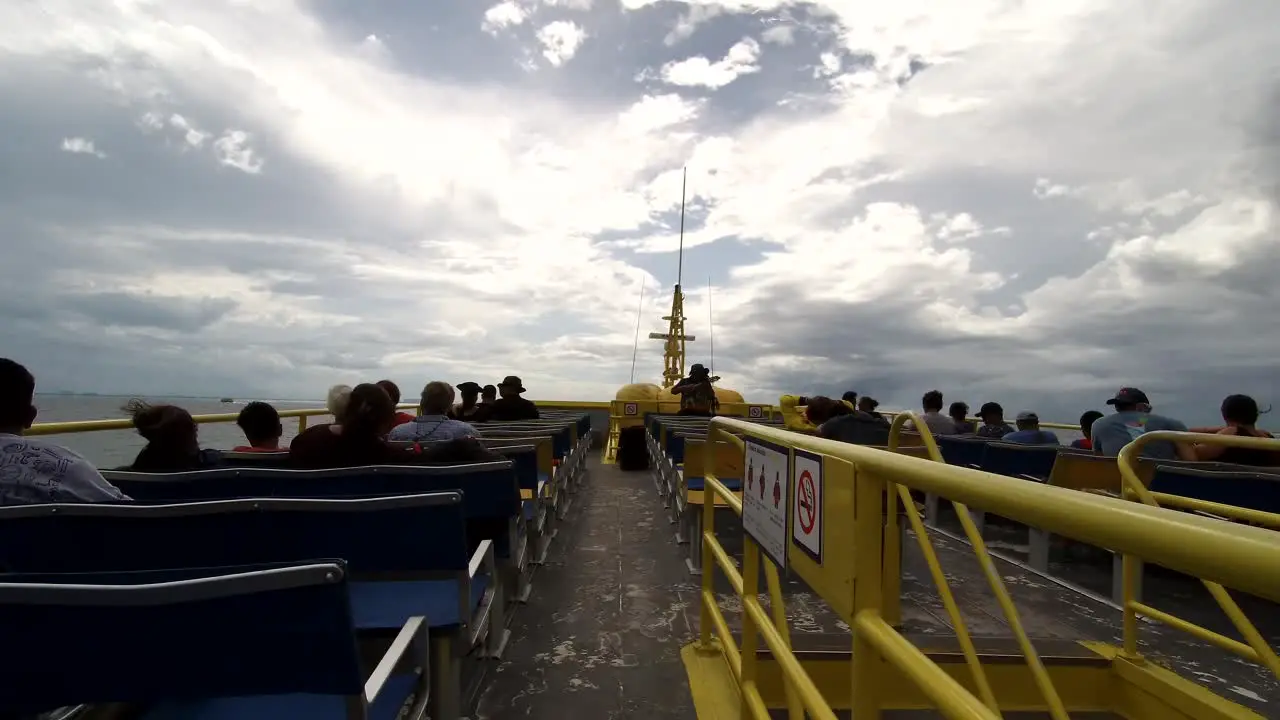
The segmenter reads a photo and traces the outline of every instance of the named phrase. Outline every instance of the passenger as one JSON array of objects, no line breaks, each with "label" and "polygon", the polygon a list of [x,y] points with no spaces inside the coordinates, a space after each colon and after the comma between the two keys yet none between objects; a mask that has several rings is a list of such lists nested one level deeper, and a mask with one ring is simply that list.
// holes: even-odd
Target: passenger
[{"label": "passenger", "polygon": [[976,434],[980,437],[994,439],[1000,439],[1016,430],[1003,419],[1003,409],[1000,404],[993,402],[986,402],[981,407],[977,415],[984,423],[977,428]]},{"label": "passenger", "polygon": [[842,396],[842,401],[852,407],[856,408],[858,397],[856,391],[845,391]]},{"label": "passenger", "polygon": [[397,408],[395,415],[396,421],[396,426],[414,421],[414,415],[404,412],[398,410],[401,399],[401,392],[397,385],[391,380],[381,380],[375,384],[382,388],[392,400],[393,406]]},{"label": "passenger", "polygon": [[[1117,456],[1123,447],[1147,432],[1160,430],[1177,431],[1187,431],[1185,424],[1177,420],[1152,413],[1149,399],[1141,390],[1134,388],[1121,388],[1112,399],[1106,400],[1107,404],[1115,407],[1116,413],[1095,420],[1091,428],[1091,442],[1096,453],[1108,456]],[[1196,460],[1196,453],[1190,444],[1165,442],[1153,442],[1143,446],[1142,457],[1169,460],[1179,459]]]},{"label": "passenger", "polygon": [[952,402],[949,408],[948,414],[952,420],[956,428],[956,433],[964,435],[976,433],[976,424],[968,419],[969,408],[967,404],[963,402]]},{"label": "passenger", "polygon": [[[881,416],[859,410],[848,409],[848,401],[837,402],[826,398],[821,398],[829,403],[828,418],[817,427],[817,433],[820,437],[858,445],[887,445],[888,439],[889,423]],[[820,398],[812,398],[809,407],[812,413],[814,409],[814,401]]]},{"label": "passenger", "polygon": [[1002,437],[1002,441],[1011,443],[1035,445],[1059,445],[1060,442],[1056,434],[1049,430],[1040,429],[1038,415],[1033,412],[1025,411],[1019,413],[1016,417],[1017,430]]},{"label": "passenger", "polygon": [[701,364],[694,364],[690,369],[688,377],[681,379],[671,389],[672,393],[680,396],[681,407],[678,415],[703,416],[713,416],[718,410],[719,404],[715,394],[713,383],[719,380],[718,376],[711,376],[709,371]]},{"label": "passenger", "polygon": [[344,384],[340,384],[334,386],[329,389],[326,403],[326,408],[335,419],[342,415],[349,400],[353,389],[349,386]]},{"label": "passenger", "polygon": [[1093,449],[1093,444],[1091,438],[1091,431],[1093,423],[1098,419],[1104,416],[1102,412],[1091,410],[1082,414],[1079,420],[1080,428],[1084,438],[1075,440],[1071,444],[1072,448],[1089,450]]},{"label": "passenger", "polygon": [[478,383],[468,381],[459,384],[456,388],[461,398],[461,403],[450,408],[448,415],[451,419],[466,421],[475,420],[480,422],[477,418],[483,414],[487,414],[487,408],[483,407],[478,401],[482,388]]},{"label": "passenger", "polygon": [[38,414],[34,402],[35,379],[23,365],[6,358],[0,360],[0,506],[52,503],[100,502],[130,500],[120,490],[105,480],[94,466],[78,454],[53,443],[37,438],[25,438],[21,435],[31,426]]},{"label": "passenger", "polygon": [[496,387],[501,394],[501,398],[493,402],[490,407],[488,420],[495,421],[508,421],[531,420],[539,419],[539,411],[534,403],[519,396],[526,391],[519,376],[508,376]]},{"label": "passenger", "polygon": [[173,405],[151,405],[139,399],[132,399],[126,405],[123,410],[131,416],[133,425],[148,443],[139,453],[130,467],[131,471],[157,473],[181,472],[213,468],[221,464],[221,455],[217,450],[199,448],[197,424],[187,410]]},{"label": "passenger", "polygon": [[378,385],[368,383],[359,385],[352,390],[348,404],[339,422],[310,427],[294,438],[290,446],[290,460],[297,468],[322,469],[388,464],[417,464],[486,462],[501,458],[474,439],[463,439],[436,444],[420,450],[389,445],[384,439],[395,421],[395,411],[389,395]]},{"label": "passenger", "polygon": [[[857,409],[868,414],[875,414],[879,416],[876,411],[880,403],[876,400],[868,396],[861,396],[857,402]],[[880,416],[882,420],[884,418]]]},{"label": "passenger", "polygon": [[[1267,438],[1274,438],[1270,432],[1256,428],[1256,423],[1260,412],[1255,399],[1245,395],[1231,395],[1223,400],[1220,410],[1225,426],[1218,428],[1208,428],[1204,429],[1219,435]],[[1266,467],[1280,466],[1280,452],[1210,444],[1195,444],[1192,449],[1197,460]]]},{"label": "passenger", "polygon": [[856,412],[847,403],[824,396],[813,396],[805,399],[804,406],[804,413],[806,420],[816,428],[833,419],[852,414]]},{"label": "passenger", "polygon": [[279,443],[283,430],[278,412],[272,405],[259,401],[249,402],[241,411],[236,422],[250,444],[234,447],[232,452],[280,452]]},{"label": "passenger", "polygon": [[421,442],[444,441],[466,437],[477,437],[479,434],[473,426],[465,422],[449,418],[448,414],[453,406],[454,390],[449,384],[438,381],[428,382],[422,391],[420,405],[420,413],[412,422],[399,425],[391,430],[388,439],[394,441],[406,441]]},{"label": "passenger", "polygon": [[[933,435],[952,435],[958,433],[953,419],[942,414],[943,402],[943,394],[937,390],[931,390],[923,395],[922,399],[923,419]],[[905,424],[906,429],[913,429],[913,423],[909,421]]]},{"label": "passenger", "polygon": [[479,405],[482,406],[490,406],[496,401],[497,393],[496,385],[486,385],[482,387]]}]

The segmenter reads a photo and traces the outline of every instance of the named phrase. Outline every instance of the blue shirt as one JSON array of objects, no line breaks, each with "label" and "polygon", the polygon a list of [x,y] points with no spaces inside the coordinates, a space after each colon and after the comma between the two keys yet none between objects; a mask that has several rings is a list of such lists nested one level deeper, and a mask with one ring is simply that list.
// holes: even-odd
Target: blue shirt
[{"label": "blue shirt", "polygon": [[467,437],[475,437],[479,435],[475,428],[468,423],[448,418],[443,415],[422,415],[410,422],[399,425],[392,429],[387,438],[392,441],[425,442],[445,441]]},{"label": "blue shirt", "polygon": [[[1106,456],[1117,456],[1122,448],[1146,432],[1159,430],[1180,431],[1187,431],[1187,427],[1182,422],[1159,415],[1137,411],[1123,411],[1097,419],[1091,429],[1091,437],[1095,451]],[[1169,460],[1177,459],[1176,448],[1171,442],[1155,442],[1144,445],[1141,457]]]},{"label": "blue shirt", "polygon": [[1053,431],[1036,429],[1038,430],[1018,430],[1004,435],[1000,438],[1003,442],[1023,444],[1044,445],[1057,445],[1061,443]]}]

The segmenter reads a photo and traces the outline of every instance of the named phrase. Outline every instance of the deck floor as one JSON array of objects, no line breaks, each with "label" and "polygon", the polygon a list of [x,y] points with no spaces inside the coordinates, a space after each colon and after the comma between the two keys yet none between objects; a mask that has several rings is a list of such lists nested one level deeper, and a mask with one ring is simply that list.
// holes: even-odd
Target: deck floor
[{"label": "deck floor", "polygon": [[[649,473],[624,473],[593,458],[589,465],[591,476],[577,496],[555,542],[548,563],[537,570],[531,601],[516,611],[511,642],[479,704],[477,717],[493,720],[522,717],[538,720],[562,717],[688,719],[696,718],[679,649],[695,637],[698,623],[698,579],[689,575]],[[995,559],[1032,639],[1095,640],[1120,644],[1120,610],[1097,594],[1075,592],[1012,561]],[[1280,718],[1280,684],[1260,667],[1149,621],[1141,627],[1145,653],[1164,665],[1265,716]],[[970,632],[978,639],[1009,638],[1009,629],[968,544],[944,531],[930,533]],[[909,536],[903,559],[903,631],[913,637],[954,634],[913,537]],[[1196,581],[1167,573],[1147,572],[1146,599],[1158,607],[1221,630],[1225,620]],[[787,606],[795,645],[849,630],[801,580],[786,579]],[[1052,566],[1074,582],[1103,593],[1109,585],[1110,561],[1085,557]],[[1271,604],[1244,597],[1240,603],[1273,644],[1280,640],[1280,615]],[[719,514],[719,536],[729,553],[740,557],[741,529],[726,512]],[[740,603],[720,573],[715,586],[731,628],[740,621]],[[1018,554],[1016,542],[998,539],[1013,531],[992,527],[987,535],[1014,560]]]}]

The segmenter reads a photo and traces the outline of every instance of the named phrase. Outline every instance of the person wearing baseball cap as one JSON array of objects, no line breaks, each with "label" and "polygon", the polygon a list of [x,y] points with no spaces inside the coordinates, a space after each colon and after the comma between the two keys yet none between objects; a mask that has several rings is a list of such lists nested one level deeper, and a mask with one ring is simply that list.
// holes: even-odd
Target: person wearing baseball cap
[{"label": "person wearing baseball cap", "polygon": [[[1186,432],[1189,428],[1181,421],[1153,413],[1149,398],[1142,390],[1131,387],[1122,387],[1105,403],[1114,407],[1116,413],[1094,420],[1091,429],[1091,439],[1095,453],[1108,456],[1117,456],[1123,447],[1147,432],[1161,430]],[[1143,447],[1141,457],[1168,460],[1183,459],[1194,460],[1193,446],[1166,442],[1152,442]]]},{"label": "person wearing baseball cap", "polygon": [[994,439],[999,439],[1016,430],[1003,419],[1003,407],[997,402],[985,402],[976,415],[984,422],[977,429],[976,434],[980,437]]},{"label": "person wearing baseball cap", "polygon": [[1037,413],[1029,411],[1022,411],[1016,417],[1017,430],[1002,437],[1002,442],[1037,445],[1059,445],[1060,442],[1056,434],[1048,430],[1042,430],[1039,426],[1040,421]]}]

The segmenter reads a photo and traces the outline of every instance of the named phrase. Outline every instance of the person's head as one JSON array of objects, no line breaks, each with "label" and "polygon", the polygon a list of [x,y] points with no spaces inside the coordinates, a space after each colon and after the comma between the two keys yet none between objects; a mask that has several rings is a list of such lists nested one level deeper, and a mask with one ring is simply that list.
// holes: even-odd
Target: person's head
[{"label": "person's head", "polygon": [[495,385],[485,385],[481,390],[481,401],[487,403],[493,402],[497,396],[497,390]]},{"label": "person's head", "polygon": [[390,397],[384,389],[373,383],[362,383],[352,389],[344,411],[337,419],[347,436],[370,436],[375,437],[383,435],[393,427],[395,422],[395,409]]},{"label": "person's head", "polygon": [[133,425],[150,446],[173,452],[186,453],[195,453],[199,451],[197,425],[189,412],[182,408],[169,404],[153,405],[139,399],[132,399],[125,405],[124,410],[131,418]]},{"label": "person's head", "polygon": [[842,398],[843,401],[852,404],[856,404],[858,399],[857,391],[847,391],[843,393]]},{"label": "person's head", "polygon": [[326,408],[329,412],[336,420],[343,415],[353,390],[350,386],[343,384],[333,386],[329,389],[326,402]]},{"label": "person's head", "polygon": [[498,384],[497,388],[503,398],[512,398],[517,397],[526,391],[522,384],[521,379],[517,376],[506,376],[502,382]]},{"label": "person's head", "polygon": [[1040,421],[1036,412],[1024,411],[1017,414],[1015,422],[1018,430],[1038,430]]},{"label": "person's head", "polygon": [[932,390],[925,393],[922,398],[922,407],[925,412],[941,412],[943,405],[943,394],[937,390]]},{"label": "person's head", "polygon": [[277,447],[283,430],[278,412],[272,405],[259,401],[249,402],[241,411],[236,422],[252,447]]},{"label": "person's head", "polygon": [[1003,409],[1001,405],[995,402],[985,402],[976,415],[987,425],[999,425],[1004,423],[1003,413]]},{"label": "person's head", "polygon": [[376,383],[377,386],[382,388],[388,395],[392,401],[393,405],[399,406],[402,396],[399,388],[392,380],[381,380]]},{"label": "person's head", "polygon": [[805,399],[805,415],[809,422],[815,425],[819,425],[834,417],[847,414],[852,412],[844,403],[825,396],[812,396]]},{"label": "person's head", "polygon": [[966,421],[970,409],[966,403],[960,401],[951,403],[948,413],[951,418],[958,422]]},{"label": "person's head", "polygon": [[1255,425],[1260,414],[1258,404],[1251,396],[1236,394],[1228,396],[1223,400],[1220,408],[1222,417],[1225,423],[1231,426],[1238,426],[1251,427]]},{"label": "person's head", "polygon": [[878,401],[868,396],[861,396],[857,402],[857,406],[860,411],[871,413],[875,412],[879,405]]},{"label": "person's head", "polygon": [[693,365],[692,365],[689,371],[689,378],[695,380],[704,380],[710,377],[710,372],[703,364],[698,363]]},{"label": "person's head", "polygon": [[1084,412],[1080,417],[1079,424],[1082,433],[1086,439],[1091,438],[1091,428],[1093,423],[1098,419],[1103,417],[1103,413],[1093,410]]},{"label": "person's head", "polygon": [[0,433],[19,434],[31,426],[35,419],[37,411],[33,403],[35,383],[34,377],[23,365],[6,358],[0,358]]},{"label": "person's head", "polygon": [[1114,406],[1117,412],[1137,411],[1142,412],[1150,412],[1151,408],[1150,402],[1146,394],[1139,389],[1126,387],[1118,390],[1114,397],[1107,400],[1106,404]]},{"label": "person's head", "polygon": [[422,392],[420,407],[423,415],[444,415],[452,408],[455,396],[453,387],[447,383],[440,381],[434,381],[427,383]]},{"label": "person's head", "polygon": [[457,385],[456,389],[461,398],[463,407],[470,407],[475,405],[482,389],[479,384],[471,381],[467,381]]}]

